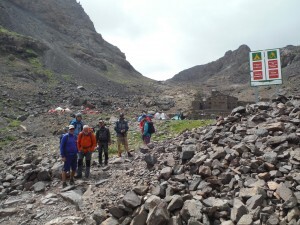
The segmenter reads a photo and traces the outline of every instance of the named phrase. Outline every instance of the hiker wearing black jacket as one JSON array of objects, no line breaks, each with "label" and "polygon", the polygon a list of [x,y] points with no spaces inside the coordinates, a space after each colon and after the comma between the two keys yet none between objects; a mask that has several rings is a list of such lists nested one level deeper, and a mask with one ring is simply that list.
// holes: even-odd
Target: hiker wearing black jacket
[{"label": "hiker wearing black jacket", "polygon": [[105,127],[105,124],[103,120],[99,120],[99,125],[100,129],[96,131],[96,141],[98,145],[98,149],[99,157],[98,155],[99,162],[99,166],[102,166],[102,157],[104,151],[104,158],[105,156],[104,163],[106,166],[108,163],[108,145],[111,145],[111,137],[109,129]]},{"label": "hiker wearing black jacket", "polygon": [[118,155],[120,158],[122,154],[121,147],[121,145],[123,145],[127,153],[128,157],[132,157],[132,155],[129,151],[128,145],[127,134],[129,128],[128,126],[128,122],[125,120],[124,115],[123,113],[120,113],[120,117],[118,121],[116,122],[114,130],[116,131],[117,137]]}]

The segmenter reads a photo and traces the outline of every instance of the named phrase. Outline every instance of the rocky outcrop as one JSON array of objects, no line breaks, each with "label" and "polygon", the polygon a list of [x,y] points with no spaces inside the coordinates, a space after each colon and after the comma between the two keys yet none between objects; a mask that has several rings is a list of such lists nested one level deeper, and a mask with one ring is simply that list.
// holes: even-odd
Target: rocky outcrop
[{"label": "rocky outcrop", "polygon": [[[118,89],[122,93],[132,93],[135,89],[129,90],[119,83],[123,80],[129,82],[136,83],[138,80],[143,81],[149,80],[136,71],[126,59],[125,54],[115,46],[105,41],[100,34],[97,33],[92,22],[79,3],[75,0],[61,1],[63,0],[50,0],[41,5],[34,1],[11,1],[5,0],[0,2],[0,24],[10,33],[9,37],[1,32],[0,39],[0,52],[10,54],[10,58],[27,58],[28,60],[19,64],[12,60],[14,66],[14,70],[23,69],[24,64],[27,63],[26,69],[29,70],[35,69],[34,73],[45,73],[43,79],[47,79],[51,76],[52,80],[59,81],[64,80],[66,75],[69,79],[68,84],[71,80],[78,81],[91,89],[101,88],[102,90],[107,92]],[[6,64],[1,64],[2,70],[7,68],[12,69]],[[31,75],[22,75],[22,77],[27,77]]]},{"label": "rocky outcrop", "polygon": [[[230,50],[226,52],[224,56],[215,61],[202,65],[198,65],[180,72],[170,79],[168,81],[181,84],[186,82],[190,84],[196,84],[194,85],[204,84],[215,87],[219,90],[226,90],[226,85],[230,86],[234,86],[234,84],[247,84],[250,78],[249,65],[249,56],[250,48],[245,45],[241,45],[239,48],[233,51]],[[295,46],[289,45],[280,49],[282,70],[282,74],[284,74],[284,79],[294,79],[291,77],[299,77],[300,60],[300,46]],[[294,86],[291,82],[288,82],[286,89],[293,92]]]},{"label": "rocky outcrop", "polygon": [[29,153],[27,157],[5,158],[6,168],[1,170],[1,197],[2,207],[0,217],[6,221],[11,220],[30,224],[38,220],[37,224],[68,224],[72,223],[95,224],[151,224],[204,224],[208,225],[219,224],[296,224],[300,222],[300,151],[299,147],[300,139],[300,98],[295,96],[291,99],[279,95],[273,102],[253,104],[234,109],[231,114],[213,125],[184,132],[174,139],[151,143],[140,148],[140,152],[136,152],[133,158],[111,158],[107,167],[92,167],[90,180],[76,180],[76,185],[61,189],[58,169],[61,165],[59,157],[50,157],[48,152],[42,150],[40,145],[28,144],[25,151],[33,153],[44,152],[40,158]]},{"label": "rocky outcrop", "polygon": [[233,83],[243,83],[247,81],[248,67],[247,67],[250,49],[247,45],[241,45],[237,50],[231,51],[232,50],[227,51],[223,57],[213,62],[203,65],[199,65],[183,71],[175,75],[168,81],[179,82],[185,82],[183,81],[190,82],[205,83],[210,79],[217,78],[222,75],[228,79],[234,78]]},{"label": "rocky outcrop", "polygon": [[[289,101],[282,103],[279,98],[272,103],[265,104],[262,110],[260,104],[249,105],[245,108],[240,107],[233,110],[231,115],[218,125],[188,132],[170,142],[165,142],[163,146],[153,148],[150,152],[151,156],[159,159],[152,167],[158,175],[151,178],[150,188],[147,194],[136,193],[143,202],[125,207],[115,206],[123,211],[123,217],[117,219],[121,222],[131,218],[134,222],[144,214],[140,224],[155,224],[151,221],[161,224],[279,224],[279,222],[287,224],[296,224],[300,222],[299,205],[300,185],[299,181],[300,161],[299,155],[300,131],[300,117],[298,105],[299,100],[293,102]],[[176,163],[171,167],[163,160],[171,152]],[[132,195],[128,191],[123,201],[125,205],[129,201],[128,197]],[[265,119],[253,121],[254,116]],[[164,148],[163,152],[156,152],[158,148]],[[149,152],[145,156],[148,165]],[[130,213],[131,209],[141,213]],[[130,200],[139,199],[134,195]],[[267,130],[262,136],[261,130]],[[172,145],[178,146],[172,149]],[[179,171],[177,167],[183,167]]]}]

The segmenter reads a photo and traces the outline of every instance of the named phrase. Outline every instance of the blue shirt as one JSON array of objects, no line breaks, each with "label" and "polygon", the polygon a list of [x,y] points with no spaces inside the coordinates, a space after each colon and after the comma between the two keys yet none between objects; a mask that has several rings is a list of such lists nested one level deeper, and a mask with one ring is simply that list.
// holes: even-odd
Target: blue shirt
[{"label": "blue shirt", "polygon": [[72,120],[70,124],[71,125],[73,125],[75,127],[74,134],[76,136],[80,135],[79,134],[83,129],[83,125],[84,125],[82,121],[78,121],[76,118]]},{"label": "blue shirt", "polygon": [[78,151],[77,146],[77,137],[75,135],[68,133],[69,134],[65,134],[62,138],[60,146],[60,153],[62,157],[70,156],[72,155],[76,155]]}]

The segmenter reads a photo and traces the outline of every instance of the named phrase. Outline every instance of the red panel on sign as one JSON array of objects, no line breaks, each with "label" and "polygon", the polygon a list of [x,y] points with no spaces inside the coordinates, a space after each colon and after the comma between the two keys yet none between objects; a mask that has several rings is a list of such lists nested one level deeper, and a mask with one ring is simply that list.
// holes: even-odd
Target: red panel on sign
[{"label": "red panel on sign", "polygon": [[278,79],[279,77],[279,73],[278,69],[274,70],[269,70],[269,78],[272,79]]},{"label": "red panel on sign", "polygon": [[263,78],[263,72],[261,71],[254,71],[253,74],[253,80],[262,80]]},{"label": "red panel on sign", "polygon": [[262,70],[262,62],[253,62],[253,70]]},{"label": "red panel on sign", "polygon": [[268,61],[268,66],[271,70],[272,69],[278,68],[278,61],[276,60],[272,60]]}]

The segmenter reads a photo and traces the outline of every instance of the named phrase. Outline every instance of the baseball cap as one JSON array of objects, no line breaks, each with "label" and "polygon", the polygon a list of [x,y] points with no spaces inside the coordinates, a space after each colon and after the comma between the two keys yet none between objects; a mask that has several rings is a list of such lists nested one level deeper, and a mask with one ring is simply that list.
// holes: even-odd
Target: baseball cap
[{"label": "baseball cap", "polygon": [[68,129],[69,127],[69,130],[74,129],[75,129],[74,125],[69,125]]}]

